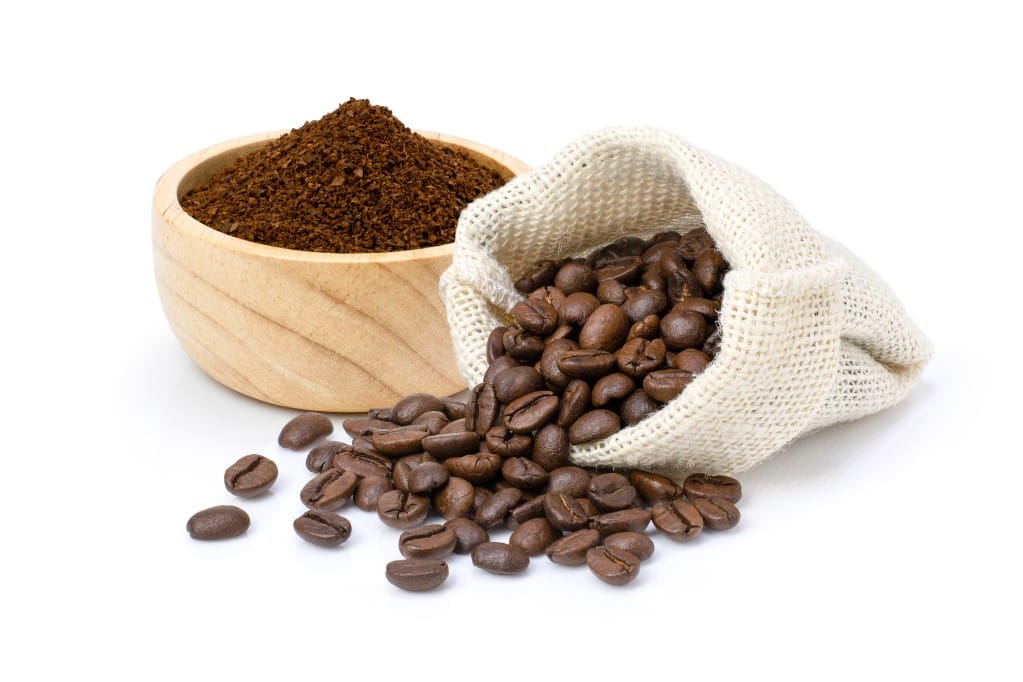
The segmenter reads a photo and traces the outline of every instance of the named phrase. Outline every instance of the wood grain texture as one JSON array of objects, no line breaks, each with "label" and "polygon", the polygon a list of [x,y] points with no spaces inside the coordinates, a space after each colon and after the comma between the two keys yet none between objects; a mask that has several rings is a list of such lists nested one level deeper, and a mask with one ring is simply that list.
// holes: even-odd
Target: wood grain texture
[{"label": "wood grain texture", "polygon": [[[283,134],[273,131],[211,146],[178,162],[160,178],[155,188],[152,233],[155,274],[161,300],[171,327],[189,356],[215,380],[241,393],[266,402],[299,409],[335,412],[360,412],[372,407],[387,406],[417,390],[448,396],[465,388],[455,362],[443,305],[438,294],[438,278],[451,262],[452,245],[377,254],[325,254],[277,248],[232,237],[195,221],[180,206],[179,198],[241,155]],[[434,143],[459,148],[508,179],[529,169],[523,162],[486,146],[442,134],[418,131]]]}]

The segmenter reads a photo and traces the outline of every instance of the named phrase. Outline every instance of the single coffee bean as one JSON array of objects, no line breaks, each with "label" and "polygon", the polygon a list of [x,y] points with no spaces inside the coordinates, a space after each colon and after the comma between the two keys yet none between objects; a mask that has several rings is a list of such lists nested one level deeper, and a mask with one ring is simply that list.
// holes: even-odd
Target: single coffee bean
[{"label": "single coffee bean", "polygon": [[479,544],[471,552],[472,561],[474,565],[493,574],[504,575],[512,575],[525,571],[529,564],[529,555],[520,548],[506,543],[490,541]]},{"label": "single coffee bean", "polygon": [[392,422],[375,419],[365,418],[349,418],[342,421],[342,426],[346,433],[352,438],[361,437],[368,437],[378,433],[385,433],[399,427],[399,425]]},{"label": "single coffee bean", "polygon": [[512,457],[503,462],[501,471],[504,479],[514,487],[525,490],[536,490],[544,487],[548,480],[548,472],[538,463],[529,458],[521,457]]},{"label": "single coffee bean", "polygon": [[539,495],[530,499],[521,502],[510,510],[504,520],[506,527],[514,529],[526,521],[535,518],[545,518],[544,501],[544,495]]},{"label": "single coffee bean", "polygon": [[658,501],[651,507],[652,520],[655,527],[672,539],[682,542],[689,541],[700,535],[703,529],[704,521],[698,510],[692,503],[680,498],[672,500]]},{"label": "single coffee bean", "polygon": [[516,321],[525,330],[533,334],[542,336],[551,333],[558,326],[559,316],[553,305],[544,299],[528,299],[514,304],[511,312]]},{"label": "single coffee bean", "polygon": [[696,258],[692,270],[696,278],[707,295],[714,295],[721,287],[723,276],[728,269],[728,265],[723,256],[717,248],[710,248],[705,250]]},{"label": "single coffee bean", "polygon": [[591,390],[589,384],[581,379],[574,379],[566,386],[561,398],[561,404],[555,424],[567,429],[590,408],[590,398]]},{"label": "single coffee bean", "polygon": [[672,365],[677,369],[688,372],[694,376],[704,371],[710,362],[710,358],[702,350],[691,348],[677,353],[672,361]]},{"label": "single coffee bean", "polygon": [[343,451],[336,454],[333,461],[334,467],[354,473],[361,478],[372,477],[385,477],[390,476],[392,468],[391,461],[380,455],[371,455],[353,451],[347,452]]},{"label": "single coffee bean", "polygon": [[574,566],[586,563],[586,556],[587,552],[600,544],[601,535],[598,531],[591,529],[581,529],[568,534],[556,540],[547,547],[545,551],[548,558],[553,562],[560,565]]},{"label": "single coffee bean", "polygon": [[666,291],[669,303],[673,305],[679,301],[689,297],[704,297],[703,290],[694,274],[680,260],[677,264],[674,258],[663,259],[660,266],[666,282]]},{"label": "single coffee bean", "polygon": [[566,352],[578,349],[578,344],[568,339],[560,339],[548,343],[540,360],[538,370],[549,388],[556,390],[560,390],[565,388],[572,379],[562,371],[558,365],[559,360]]},{"label": "single coffee bean", "polygon": [[483,383],[492,384],[495,377],[506,369],[519,366],[518,361],[510,356],[502,355],[490,363],[483,377]]},{"label": "single coffee bean", "polygon": [[580,444],[604,438],[620,430],[621,426],[620,417],[614,412],[603,409],[588,411],[576,420],[569,429],[569,439],[572,444]]},{"label": "single coffee bean", "polygon": [[704,520],[704,525],[713,530],[727,530],[733,528],[738,522],[740,518],[740,512],[732,502],[722,497],[696,497],[692,502]]},{"label": "single coffee bean", "polygon": [[639,277],[643,265],[641,258],[637,256],[627,256],[623,257],[607,260],[602,263],[596,268],[595,273],[598,283],[610,279],[614,279],[626,283],[632,282]]},{"label": "single coffee bean", "polygon": [[542,355],[545,345],[542,339],[523,329],[509,328],[504,335],[503,340],[506,351],[509,356],[519,361],[534,362]]},{"label": "single coffee bean", "polygon": [[544,495],[544,509],[547,518],[555,528],[565,531],[577,530],[586,527],[590,516],[587,510],[580,504],[578,500],[562,493],[553,493],[549,492]]},{"label": "single coffee bean", "polygon": [[482,505],[493,493],[493,491],[481,485],[479,485],[474,487],[474,493],[472,505],[470,512],[470,518],[474,518],[476,513]]},{"label": "single coffee bean", "polygon": [[278,468],[273,461],[261,455],[251,454],[242,457],[229,467],[224,473],[224,483],[227,490],[234,495],[247,498],[256,496],[268,491],[278,477]]},{"label": "single coffee bean", "polygon": [[666,279],[660,267],[660,263],[656,263],[646,268],[641,275],[640,286],[646,289],[661,292],[665,292],[667,288],[667,284]]},{"label": "single coffee bean", "polygon": [[625,398],[635,390],[635,381],[625,373],[617,372],[602,377],[595,382],[591,391],[591,401],[594,407],[604,407],[613,402]]},{"label": "single coffee bean", "polygon": [[714,242],[708,232],[703,228],[697,228],[687,233],[680,238],[676,251],[681,257],[690,262],[694,262],[699,255],[709,248],[714,247]]},{"label": "single coffee bean", "polygon": [[444,461],[450,475],[462,478],[475,485],[490,483],[496,476],[500,470],[502,460],[499,456],[489,453],[478,453],[448,459]]},{"label": "single coffee bean", "polygon": [[500,408],[494,388],[491,384],[484,382],[472,388],[466,403],[465,420],[466,430],[481,435],[485,434],[496,422]]},{"label": "single coffee bean", "polygon": [[653,371],[643,379],[643,389],[647,395],[663,403],[667,402],[678,396],[693,379],[693,375],[686,371],[675,369]]},{"label": "single coffee bean", "polygon": [[596,292],[596,296],[599,302],[603,304],[607,304],[622,305],[627,299],[625,285],[615,280],[606,280],[599,283]]},{"label": "single coffee bean", "polygon": [[319,546],[330,547],[338,546],[348,540],[352,531],[351,523],[344,517],[333,512],[321,510],[310,510],[294,520],[293,526],[297,534],[306,541]]},{"label": "single coffee bean", "polygon": [[661,319],[660,330],[665,343],[668,349],[675,351],[691,348],[701,348],[709,331],[705,318],[698,313],[690,311],[680,312],[671,311]]},{"label": "single coffee bean", "polygon": [[451,529],[439,524],[429,524],[403,532],[399,538],[399,550],[402,556],[411,559],[442,559],[453,553],[457,542],[457,537]]},{"label": "single coffee bean", "polygon": [[532,449],[532,460],[546,471],[551,471],[568,464],[569,449],[570,445],[567,430],[561,426],[553,423],[548,423],[537,431],[533,438]]},{"label": "single coffee bean", "polygon": [[566,297],[559,311],[559,315],[562,322],[574,325],[581,326],[585,321],[601,304],[600,300],[594,295],[588,292],[576,292]]},{"label": "single coffee bean", "polygon": [[419,525],[424,521],[430,510],[430,499],[398,490],[392,490],[381,495],[378,501],[377,510],[378,516],[384,524],[392,528],[405,529]]},{"label": "single coffee bean", "polygon": [[236,537],[246,532],[250,525],[250,518],[244,510],[232,505],[221,505],[202,510],[191,516],[186,525],[186,529],[193,539],[202,540],[218,540]]},{"label": "single coffee bean", "polygon": [[627,341],[637,338],[652,340],[659,335],[659,331],[660,317],[655,314],[650,314],[633,323],[629,330],[627,337]]},{"label": "single coffee bean", "polygon": [[372,511],[377,508],[377,504],[381,495],[386,492],[395,489],[389,477],[370,477],[359,480],[354,497],[354,501],[357,507],[364,511]]},{"label": "single coffee bean", "polygon": [[402,457],[395,462],[392,472],[392,480],[396,489],[405,492],[409,492],[409,481],[412,471],[416,468],[424,464],[437,462],[436,459],[427,453],[415,453],[417,454],[407,455]]},{"label": "single coffee bean", "polygon": [[555,286],[548,285],[537,289],[529,293],[528,298],[536,300],[543,300],[551,304],[556,310],[560,310],[563,303],[566,297],[565,293]]},{"label": "single coffee bean", "polygon": [[562,536],[562,532],[554,528],[546,518],[535,518],[526,521],[519,525],[512,533],[509,539],[509,544],[518,547],[531,556],[542,554],[550,544]]},{"label": "single coffee bean", "polygon": [[549,422],[558,414],[561,400],[550,391],[543,390],[530,393],[516,399],[506,405],[504,415],[505,426],[512,432],[524,434],[531,433]]},{"label": "single coffee bean", "polygon": [[[381,453],[373,447],[372,442],[369,438],[361,437],[356,437],[351,442],[350,447],[340,448],[337,452],[350,450],[352,451],[375,457],[384,457]],[[335,457],[338,455],[335,452]]]},{"label": "single coffee bean", "polygon": [[447,424],[449,420],[445,413],[441,411],[429,411],[424,413],[415,419],[410,426],[418,426],[424,428],[429,435],[434,435],[440,432]]},{"label": "single coffee bean", "polygon": [[677,238],[651,243],[641,256],[642,263],[647,266],[658,264],[666,252],[674,250],[678,244]]},{"label": "single coffee bean", "polygon": [[313,447],[307,455],[305,464],[308,470],[315,473],[319,473],[333,466],[334,457],[340,452],[348,451],[352,449],[351,445],[340,441],[328,440]]},{"label": "single coffee bean", "polygon": [[429,435],[425,428],[418,426],[406,426],[390,432],[371,436],[370,441],[375,449],[385,456],[395,457],[422,452],[422,440]]},{"label": "single coffee bean", "polygon": [[661,404],[651,398],[641,389],[637,389],[623,401],[620,407],[620,413],[625,424],[631,426],[638,423],[661,408]]},{"label": "single coffee bean", "polygon": [[440,433],[425,437],[421,443],[424,450],[433,456],[441,460],[451,457],[474,453],[478,451],[481,438],[479,434],[474,431],[462,431],[450,433]]},{"label": "single coffee bean", "polygon": [[623,474],[612,472],[607,472],[595,476],[591,479],[587,494],[601,512],[607,512],[625,509],[633,504],[636,498],[637,491]]},{"label": "single coffee bean", "polygon": [[673,306],[672,312],[695,312],[701,314],[709,321],[716,320],[719,314],[720,308],[720,303],[711,299],[692,297],[681,300]]},{"label": "single coffee bean", "polygon": [[651,511],[641,508],[631,508],[602,514],[591,519],[590,527],[605,535],[623,532],[643,532],[649,524],[651,519]]},{"label": "single coffee bean", "polygon": [[401,425],[408,425],[424,413],[430,411],[443,411],[444,403],[441,399],[433,395],[425,393],[413,393],[401,399],[392,409],[392,420]]},{"label": "single coffee bean", "polygon": [[548,492],[555,493],[560,493],[573,498],[586,496],[589,490],[589,486],[592,476],[590,472],[578,466],[562,466],[550,472],[548,482]]},{"label": "single coffee bean", "polygon": [[631,323],[622,308],[613,304],[602,304],[586,320],[579,332],[579,344],[581,349],[593,349],[613,352],[619,348],[625,340]]},{"label": "single coffee bean", "polygon": [[598,283],[596,275],[592,268],[584,263],[575,261],[568,261],[558,271],[554,280],[554,286],[567,296],[580,291],[595,292]]},{"label": "single coffee bean", "polygon": [[505,405],[526,394],[543,389],[543,379],[540,373],[532,366],[515,366],[501,372],[493,379],[493,387],[497,401]]},{"label": "single coffee bean", "polygon": [[692,501],[699,497],[718,497],[723,498],[733,503],[737,503],[741,498],[742,493],[739,481],[729,476],[695,473],[686,477],[682,487],[685,493]]},{"label": "single coffee bean", "polygon": [[300,493],[300,499],[308,508],[321,510],[334,511],[344,506],[354,493],[359,477],[354,473],[336,468],[330,468],[311,479],[302,489]]},{"label": "single coffee bean", "polygon": [[549,260],[540,260],[528,271],[514,283],[516,290],[523,294],[527,294],[538,288],[553,284],[556,273],[557,274],[559,267],[555,261]]},{"label": "single coffee bean", "polygon": [[278,438],[278,444],[282,447],[294,450],[299,450],[303,449],[333,432],[333,425],[329,418],[322,414],[313,412],[305,412],[291,419],[282,429]]},{"label": "single coffee bean", "polygon": [[659,338],[649,341],[643,338],[635,338],[626,342],[615,354],[616,365],[621,372],[636,379],[641,379],[651,372],[660,369],[664,364],[667,349],[663,340]]},{"label": "single coffee bean", "polygon": [[600,546],[589,550],[586,554],[586,562],[592,573],[600,580],[610,585],[617,586],[625,585],[637,577],[640,567],[640,561],[636,556],[625,550],[604,546]]},{"label": "single coffee bean", "polygon": [[670,478],[650,472],[635,469],[628,472],[628,479],[643,499],[650,503],[662,500],[669,500],[683,495],[683,488]]},{"label": "single coffee bean", "polygon": [[468,516],[471,512],[475,490],[474,486],[464,479],[456,477],[449,477],[447,483],[438,489],[432,498],[433,506],[443,518],[448,519]]},{"label": "single coffee bean", "polygon": [[593,502],[587,496],[582,496],[577,498],[580,507],[584,512],[589,520],[601,514],[601,512]]},{"label": "single coffee bean", "polygon": [[421,559],[404,559],[388,562],[385,571],[385,576],[391,584],[406,591],[419,592],[427,591],[437,588],[447,579],[449,571],[448,566],[443,560]]},{"label": "single coffee bean", "polygon": [[471,431],[471,429],[467,429],[466,420],[464,417],[450,421],[439,433],[460,433],[466,431]]},{"label": "single coffee bean", "polygon": [[570,350],[563,353],[558,360],[558,367],[566,376],[574,378],[595,379],[614,371],[617,363],[615,355],[604,350],[592,349],[580,349],[578,350]]},{"label": "single coffee bean", "polygon": [[646,288],[626,289],[627,297],[620,310],[630,325],[650,315],[659,315],[668,307],[668,298],[665,292],[659,289]]},{"label": "single coffee bean", "polygon": [[474,521],[485,529],[489,529],[501,523],[505,517],[522,499],[522,491],[516,488],[506,488],[493,493],[484,500],[475,514]]},{"label": "single coffee bean", "polygon": [[650,558],[654,552],[655,546],[653,541],[646,534],[639,532],[626,531],[611,534],[605,537],[602,544],[606,547],[627,551],[632,554],[642,562]]},{"label": "single coffee bean", "polygon": [[506,352],[503,343],[503,334],[507,331],[507,327],[500,326],[493,329],[490,334],[486,346],[486,354],[487,362],[491,363],[497,358],[503,356]]},{"label": "single coffee bean", "polygon": [[470,519],[466,518],[454,518],[447,521],[444,525],[452,531],[456,537],[456,544],[454,550],[454,554],[469,554],[477,545],[491,541],[488,532]]},{"label": "single coffee bean", "polygon": [[465,402],[451,398],[443,398],[444,407],[443,412],[449,421],[454,420],[463,419],[465,415]]},{"label": "single coffee bean", "polygon": [[526,433],[514,433],[506,425],[497,425],[488,431],[485,440],[486,450],[503,458],[521,456],[527,454],[531,449],[534,439]]},{"label": "single coffee bean", "polygon": [[446,484],[450,477],[447,468],[440,462],[426,462],[410,470],[407,484],[408,492],[417,495],[428,495]]}]

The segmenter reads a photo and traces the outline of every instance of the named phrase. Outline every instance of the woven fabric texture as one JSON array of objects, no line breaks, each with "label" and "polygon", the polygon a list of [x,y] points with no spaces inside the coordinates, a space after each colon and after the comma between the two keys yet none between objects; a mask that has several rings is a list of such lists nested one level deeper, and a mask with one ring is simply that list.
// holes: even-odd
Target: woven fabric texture
[{"label": "woven fabric texture", "polygon": [[876,412],[901,400],[918,378],[933,351],[886,284],[844,248],[813,231],[790,203],[757,178],[665,131],[643,128],[612,128],[592,134],[565,147],[552,160],[469,205],[459,218],[452,265],[443,273],[440,284],[460,369],[470,387],[480,382],[487,367],[485,345],[492,328],[510,321],[509,309],[522,298],[512,281],[537,259],[582,255],[627,233],[645,237],[670,228],[683,233],[704,225],[730,264],[720,309],[721,350],[709,367],[656,414],[601,441],[572,447],[571,460],[584,466],[638,467],[677,475],[693,469],[722,474],[745,471],[809,431]]}]

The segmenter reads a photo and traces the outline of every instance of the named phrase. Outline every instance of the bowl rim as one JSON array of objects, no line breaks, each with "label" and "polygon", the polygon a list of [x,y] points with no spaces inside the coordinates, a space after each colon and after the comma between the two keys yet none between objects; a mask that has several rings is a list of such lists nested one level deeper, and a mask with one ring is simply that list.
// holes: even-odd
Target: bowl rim
[{"label": "bowl rim", "polygon": [[[213,158],[242,147],[275,139],[291,131],[278,130],[247,135],[207,146],[177,161],[158,178],[153,195],[153,210],[170,227],[191,237],[209,242],[212,246],[252,256],[276,260],[347,264],[424,260],[448,256],[453,252],[454,243],[409,250],[363,253],[336,253],[305,251],[262,244],[229,235],[198,221],[184,210],[178,198],[178,189],[187,175],[197,167]],[[531,168],[521,160],[497,149],[463,138],[433,131],[413,130],[430,141],[463,148],[489,158],[511,171],[514,177],[526,172]]]}]

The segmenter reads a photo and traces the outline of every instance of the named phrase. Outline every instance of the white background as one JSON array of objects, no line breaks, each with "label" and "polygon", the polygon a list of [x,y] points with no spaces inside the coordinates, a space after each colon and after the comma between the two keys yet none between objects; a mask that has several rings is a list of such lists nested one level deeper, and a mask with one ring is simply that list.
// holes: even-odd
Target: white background
[{"label": "white background", "polygon": [[[1021,183],[1020,21],[999,8],[1013,3],[846,3],[766,8],[728,3],[548,2],[385,5],[373,2],[221,6],[211,3],[42,4],[7,11],[0,22],[3,336],[4,409],[0,562],[0,679],[153,679],[440,678],[448,667],[489,662],[488,678],[571,673],[673,679],[1020,679],[1019,366]],[[307,546],[292,532],[304,456],[277,450],[276,433],[293,412],[246,399],[212,382],[186,358],[163,318],[153,280],[149,235],[151,192],[158,175],[176,160],[206,145],[253,132],[293,127],[332,110],[351,95],[387,105],[408,125],[476,139],[537,165],[578,135],[615,123],[662,126],[762,177],[792,201],[817,229],[845,243],[885,276],[938,350],[921,383],[903,404],[882,414],[808,437],[745,476],[741,527],[685,546],[662,541],[634,585],[618,591],[540,557],[521,578],[490,577],[456,556],[448,586],[433,594],[407,595],[385,583],[382,566],[397,555],[395,533],[353,508],[354,538],[337,552]],[[246,537],[217,545],[190,541],[184,522],[198,508],[235,501],[221,488],[222,469],[249,451],[276,459],[282,474],[271,496],[244,504],[254,521]]]}]

